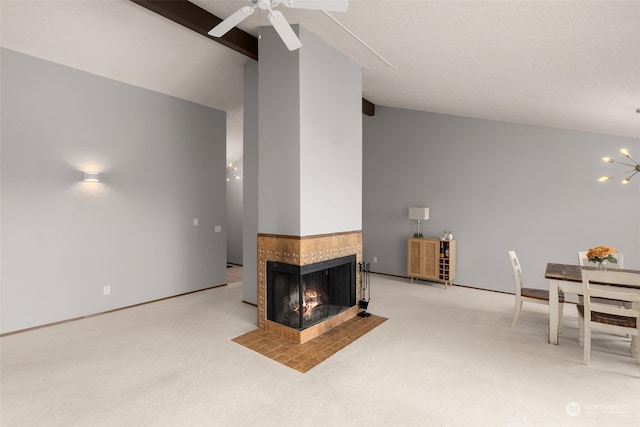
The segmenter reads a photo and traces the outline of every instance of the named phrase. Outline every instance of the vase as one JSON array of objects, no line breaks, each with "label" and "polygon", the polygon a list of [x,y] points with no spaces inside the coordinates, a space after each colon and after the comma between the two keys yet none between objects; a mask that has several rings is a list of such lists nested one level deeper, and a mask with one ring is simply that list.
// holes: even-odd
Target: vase
[{"label": "vase", "polygon": [[596,270],[607,270],[607,261],[605,260],[601,261],[600,261],[597,263]]}]

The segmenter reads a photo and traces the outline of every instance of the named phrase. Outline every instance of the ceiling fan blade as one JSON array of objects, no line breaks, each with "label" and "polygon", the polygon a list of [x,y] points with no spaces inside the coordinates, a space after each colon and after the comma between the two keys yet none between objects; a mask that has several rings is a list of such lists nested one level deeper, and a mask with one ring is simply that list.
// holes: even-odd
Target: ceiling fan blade
[{"label": "ceiling fan blade", "polygon": [[256,7],[257,6],[245,6],[240,9],[228,17],[207,33],[214,37],[221,37],[245,19],[252,15]]},{"label": "ceiling fan blade", "polygon": [[289,50],[292,51],[297,49],[303,46],[295,33],[281,12],[274,10],[270,13],[268,18],[274,28]]},{"label": "ceiling fan blade", "polygon": [[346,12],[348,8],[349,0],[283,0],[282,3],[286,6],[292,8],[308,9],[317,10],[322,10],[338,12]]}]

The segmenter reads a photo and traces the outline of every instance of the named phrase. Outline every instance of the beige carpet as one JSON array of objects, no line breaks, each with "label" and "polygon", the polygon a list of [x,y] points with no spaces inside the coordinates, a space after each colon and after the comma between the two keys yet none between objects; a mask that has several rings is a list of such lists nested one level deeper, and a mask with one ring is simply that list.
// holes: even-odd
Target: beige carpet
[{"label": "beige carpet", "polygon": [[226,272],[227,278],[227,283],[230,284],[240,282],[243,280],[243,270],[242,266],[237,265],[233,264],[227,264],[227,268]]},{"label": "beige carpet", "polygon": [[303,344],[296,343],[261,329],[256,329],[233,339],[233,341],[284,365],[303,373],[314,367],[388,319],[372,315],[368,317],[355,317],[317,337]]},{"label": "beige carpet", "polygon": [[245,427],[286,426],[329,427],[462,426],[479,427],[596,426],[637,427],[640,419],[640,366],[629,355],[629,339],[595,332],[590,367],[582,365],[582,350],[578,343],[577,313],[574,305],[565,306],[564,331],[558,347],[547,344],[548,312],[546,306],[526,303],[516,328],[510,328],[514,296],[454,286],[445,291],[441,285],[420,282],[412,285],[406,280],[372,274],[369,312],[389,319],[303,374],[239,345],[231,340],[256,328],[256,308],[243,302],[242,282],[112,313],[0,338],[0,425],[14,427]]}]

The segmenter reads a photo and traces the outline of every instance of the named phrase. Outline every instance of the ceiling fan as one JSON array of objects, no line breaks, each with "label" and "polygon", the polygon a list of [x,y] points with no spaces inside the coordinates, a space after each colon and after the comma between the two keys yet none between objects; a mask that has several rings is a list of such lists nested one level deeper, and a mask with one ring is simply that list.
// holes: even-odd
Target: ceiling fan
[{"label": "ceiling fan", "polygon": [[224,20],[207,33],[214,37],[221,37],[244,20],[253,14],[256,8],[269,11],[268,18],[274,28],[287,47],[291,51],[296,50],[302,46],[301,42],[281,12],[273,9],[281,4],[290,8],[343,12],[348,9],[348,0],[248,0],[252,5],[243,7]]}]

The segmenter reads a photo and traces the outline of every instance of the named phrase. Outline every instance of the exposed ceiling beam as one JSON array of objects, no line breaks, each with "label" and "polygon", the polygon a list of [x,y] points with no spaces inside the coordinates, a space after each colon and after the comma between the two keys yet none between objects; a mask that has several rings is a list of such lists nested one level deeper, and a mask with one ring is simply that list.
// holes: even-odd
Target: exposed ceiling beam
[{"label": "exposed ceiling beam", "polygon": [[362,113],[368,116],[374,116],[375,114],[375,104],[374,104],[367,100],[363,98],[362,99]]},{"label": "exposed ceiling beam", "polygon": [[237,28],[232,29],[222,37],[218,38],[207,35],[210,30],[222,21],[222,19],[186,0],[130,0],[133,2],[177,23],[186,27],[208,38],[224,45],[254,60],[258,60],[258,39],[251,35]]},{"label": "exposed ceiling beam", "polygon": [[[199,34],[224,45],[254,60],[258,60],[258,39],[255,37],[237,28],[233,28],[222,37],[219,38],[210,36],[208,32],[223,20],[187,0],[130,0],[133,2],[170,20],[186,27],[194,31]],[[363,98],[362,101],[362,113],[372,117],[375,113],[375,105],[369,101]]]}]

